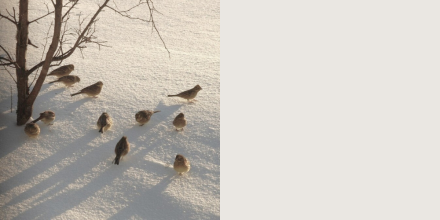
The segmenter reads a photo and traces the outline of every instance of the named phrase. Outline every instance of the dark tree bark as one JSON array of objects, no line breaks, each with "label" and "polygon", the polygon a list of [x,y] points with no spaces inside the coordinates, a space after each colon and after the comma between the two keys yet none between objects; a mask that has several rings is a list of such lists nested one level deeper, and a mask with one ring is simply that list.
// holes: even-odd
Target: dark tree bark
[{"label": "dark tree bark", "polygon": [[17,125],[24,125],[31,116],[32,112],[32,106],[28,106],[26,100],[29,94],[28,80],[26,64],[26,58],[28,35],[28,0],[20,0],[19,5],[19,19],[17,27],[17,32],[16,39],[17,37],[16,50],[16,60],[17,66],[16,70],[17,86],[18,95],[17,118]]},{"label": "dark tree bark", "polygon": [[52,42],[46,55],[42,69],[35,85],[30,94],[29,92],[29,88],[26,64],[26,53],[28,42],[28,27],[29,23],[28,18],[28,0],[20,0],[20,4],[19,19],[17,37],[17,63],[20,68],[16,68],[17,78],[18,104],[17,109],[17,125],[22,125],[26,123],[32,115],[33,105],[37,96],[46,77],[53,56],[58,47],[61,30],[62,4],[62,0],[56,0],[55,9],[55,18],[54,33],[52,38]]}]

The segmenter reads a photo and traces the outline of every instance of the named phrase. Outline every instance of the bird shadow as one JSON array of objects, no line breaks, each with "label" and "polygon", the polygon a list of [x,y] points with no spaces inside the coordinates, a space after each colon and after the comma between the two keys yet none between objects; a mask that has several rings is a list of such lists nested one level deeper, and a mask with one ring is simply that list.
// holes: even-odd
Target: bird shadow
[{"label": "bird shadow", "polygon": [[180,199],[169,196],[166,192],[170,185],[174,182],[174,187],[180,188],[180,187],[184,188],[186,184],[191,184],[187,176],[181,176],[175,173],[171,168],[166,171],[167,175],[151,188],[147,189],[132,197],[132,200],[120,210],[108,219],[130,219],[134,216],[145,219],[147,216],[152,219],[219,219],[219,217],[213,214],[201,217],[197,209],[186,207],[181,203]]},{"label": "bird shadow", "polygon": [[[135,160],[132,158],[122,158],[120,165],[111,164],[110,160],[101,160],[94,163],[93,166],[88,165],[83,167],[84,172],[74,177],[70,177],[57,185],[55,189],[51,189],[52,192],[40,199],[44,201],[36,205],[17,216],[18,219],[31,217],[38,213],[43,213],[37,218],[44,219],[51,219],[59,217],[76,207],[79,207],[86,202],[91,200],[99,194],[99,192],[111,190],[116,190],[115,193],[120,190],[126,191],[125,194],[130,194],[132,198],[133,196],[139,193],[131,188],[118,190],[114,188],[122,181],[126,181],[126,177],[127,171],[141,164],[151,170],[158,176],[169,175],[162,180],[159,186],[165,189],[168,184],[168,180],[172,178],[172,175],[165,171],[163,165],[145,160]],[[80,187],[72,190],[73,187],[69,187],[79,180],[80,180],[91,175],[94,177]],[[53,207],[63,202],[63,208],[49,211],[47,211],[47,207]],[[143,188],[142,184],[134,182],[134,185],[138,186],[138,188]],[[113,147],[114,142],[118,140],[111,140],[111,146]],[[118,202],[117,198],[114,202]],[[59,193],[64,190],[64,193]],[[85,197],[84,195],[90,195]]]},{"label": "bird shadow", "polygon": [[[16,217],[19,219],[27,219],[33,217],[38,213],[40,219],[50,219],[74,207],[87,199],[83,195],[92,195],[97,191],[104,187],[122,174],[123,170],[119,170],[119,175],[115,175],[110,169],[112,167],[111,160],[113,156],[112,151],[119,137],[116,137],[99,146],[91,147],[85,144],[76,148],[63,149],[51,157],[57,161],[52,161],[48,158],[36,165],[34,165],[32,169],[25,171],[29,174],[32,170],[37,173],[39,170],[42,174],[45,170],[53,170],[55,166],[56,168],[61,169],[48,178],[34,185],[27,193],[23,193],[9,201],[7,205],[12,206],[17,203],[24,202],[34,199],[32,207],[21,213]],[[94,132],[89,131],[84,137],[75,142],[82,143],[91,142],[100,137]],[[64,204],[62,209],[47,211],[47,207],[54,207],[58,204]],[[63,163],[67,161],[71,163],[63,167]],[[107,152],[102,154],[96,151]],[[69,157],[64,155],[75,155]]]},{"label": "bird shadow", "polygon": [[[66,106],[65,109],[71,109],[72,112],[76,111],[79,108],[84,104],[87,102],[93,102],[100,101],[96,99],[98,98],[88,97],[89,96],[81,98],[78,99],[78,98],[71,103]],[[70,97],[74,99],[76,98],[72,97]],[[81,93],[80,95],[82,95]]]},{"label": "bird shadow", "polygon": [[171,102],[175,105],[195,105],[197,102],[197,100],[188,101],[185,99],[180,99],[182,98],[177,99],[177,97],[175,100],[171,101],[169,102]]},{"label": "bird shadow", "polygon": [[[22,146],[27,142],[37,142],[39,138],[39,137],[35,138],[31,138],[26,135],[24,131],[25,126],[18,126],[15,121],[13,121],[2,113],[0,113],[0,138],[2,143],[13,143],[13,145],[18,147],[4,147],[0,152],[0,161],[6,156],[10,153],[14,151],[19,147],[17,146]],[[13,113],[6,113],[7,114],[15,114],[15,112]],[[12,130],[14,131],[9,131]]]},{"label": "bird shadow", "polygon": [[[74,141],[77,143],[81,143],[85,145],[77,148],[69,147],[73,143],[61,143],[62,147],[53,154],[36,163],[32,166],[26,169],[5,181],[0,184],[0,188],[5,191],[7,191],[15,187],[14,182],[19,182],[17,181],[24,178],[28,178],[30,179],[34,178],[41,173],[38,171],[43,171],[48,170],[52,167],[56,166],[58,164],[64,159],[70,156],[75,153],[79,153],[83,151],[87,148],[87,144],[95,139],[100,137],[93,133],[94,132],[88,131],[84,136]],[[16,197],[9,202],[13,204],[14,200],[18,200],[22,199],[21,195]],[[45,180],[33,186],[37,188],[40,184],[45,182]]]},{"label": "bird shadow", "polygon": [[165,101],[160,101],[156,107],[157,110],[161,110],[160,115],[162,119],[164,119],[176,113],[175,112],[182,106],[178,104],[171,105],[167,105],[163,102]]},{"label": "bird shadow", "polygon": [[46,92],[42,94],[39,94],[38,97],[39,100],[49,100],[57,95],[61,93],[62,94],[65,89],[66,88],[60,87],[58,88],[56,88],[50,91]]}]

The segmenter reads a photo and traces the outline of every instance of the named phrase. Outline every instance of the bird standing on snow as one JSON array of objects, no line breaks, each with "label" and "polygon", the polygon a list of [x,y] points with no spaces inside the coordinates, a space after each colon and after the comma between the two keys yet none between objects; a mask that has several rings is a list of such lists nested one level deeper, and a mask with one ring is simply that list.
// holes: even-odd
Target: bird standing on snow
[{"label": "bird standing on snow", "polygon": [[128,141],[126,136],[123,136],[119,141],[116,146],[115,148],[115,152],[116,156],[112,163],[119,165],[119,163],[120,159],[128,153],[130,149],[130,145]]},{"label": "bird standing on snow", "polygon": [[78,76],[74,75],[66,75],[68,76],[63,76],[58,79],[54,81],[49,82],[49,84],[57,82],[62,82],[64,85],[69,87],[78,82],[80,82],[80,78]]},{"label": "bird standing on snow", "polygon": [[99,118],[97,122],[97,126],[100,128],[99,132],[102,133],[106,131],[112,126],[113,122],[111,117],[105,112],[103,112]]},{"label": "bird standing on snow", "polygon": [[98,82],[92,85],[86,87],[82,89],[78,92],[73,94],[70,95],[73,96],[84,93],[85,94],[89,95],[87,96],[96,97],[101,92],[103,84],[101,81]]},{"label": "bird standing on snow", "polygon": [[173,122],[173,124],[176,128],[176,130],[180,129],[180,127],[182,131],[185,126],[186,126],[187,122],[185,118],[183,113],[180,113],[180,114],[176,116]]},{"label": "bird standing on snow", "polygon": [[27,135],[32,138],[34,138],[38,136],[40,132],[40,129],[38,125],[33,122],[31,122],[26,124],[24,130]]},{"label": "bird standing on snow", "polygon": [[189,99],[194,99],[199,91],[203,89],[198,85],[195,86],[195,87],[191,89],[180,93],[175,95],[168,95],[168,97],[173,97],[175,96],[183,98],[188,100],[189,101],[191,100]]},{"label": "bird standing on snow", "polygon": [[190,170],[190,164],[189,160],[186,159],[183,155],[177,154],[174,163],[174,170],[180,175],[182,175],[182,173],[187,172]]},{"label": "bird standing on snow", "polygon": [[151,117],[154,113],[161,112],[159,111],[143,110],[141,111],[140,111],[135,114],[135,118],[138,123],[140,123],[140,126],[142,126],[148,122],[150,122],[149,121]]},{"label": "bird standing on snow", "polygon": [[44,124],[48,125],[52,125],[51,122],[55,120],[55,113],[52,111],[49,110],[42,112],[38,118],[31,122],[34,123],[35,123],[40,120],[44,122]]},{"label": "bird standing on snow", "polygon": [[69,64],[69,65],[62,66],[52,71],[47,75],[50,76],[55,76],[59,78],[63,76],[67,76],[68,75],[74,70],[74,66],[73,64]]}]

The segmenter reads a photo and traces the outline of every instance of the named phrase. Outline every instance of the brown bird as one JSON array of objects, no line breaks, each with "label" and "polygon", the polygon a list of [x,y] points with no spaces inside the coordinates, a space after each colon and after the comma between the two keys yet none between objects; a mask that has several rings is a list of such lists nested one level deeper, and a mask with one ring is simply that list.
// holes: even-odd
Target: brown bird
[{"label": "brown bird", "polygon": [[183,129],[187,124],[187,122],[185,118],[183,113],[180,113],[180,114],[176,116],[173,122],[173,124],[176,128],[176,130],[180,129],[180,127],[182,131]]},{"label": "brown bird", "polygon": [[66,86],[70,87],[74,84],[78,82],[80,82],[80,78],[78,76],[74,75],[66,75],[68,76],[63,76],[54,81],[49,82],[49,84],[51,84],[57,82],[61,82]]},{"label": "brown bird", "polygon": [[121,157],[125,156],[130,150],[130,145],[128,141],[126,136],[123,136],[119,141],[116,146],[115,148],[115,152],[116,156],[114,160],[113,159],[112,164],[115,163],[113,164],[119,165],[119,160],[120,162]]},{"label": "brown bird", "polygon": [[181,175],[185,172],[188,172],[190,169],[190,164],[189,160],[186,159],[183,155],[177,154],[174,163],[174,170],[180,175]]},{"label": "brown bird", "polygon": [[101,81],[98,82],[92,85],[86,87],[82,89],[78,92],[73,94],[70,95],[73,96],[83,93],[89,95],[87,96],[96,97],[101,92],[103,84]]},{"label": "brown bird", "polygon": [[62,66],[52,71],[47,75],[50,76],[55,76],[59,78],[63,76],[69,75],[74,69],[74,65],[73,64],[69,64],[69,65]]},{"label": "brown bird", "polygon": [[51,122],[55,120],[55,113],[53,111],[47,110],[49,111],[45,111],[39,114],[41,115],[36,119],[31,123],[35,123],[40,120],[44,122],[44,124],[51,125],[52,125]]},{"label": "brown bird", "polygon": [[189,102],[192,99],[194,99],[199,91],[203,89],[198,85],[195,86],[195,87],[191,89],[180,93],[175,95],[168,95],[168,97],[172,97],[177,96],[188,100]]},{"label": "brown bird", "polygon": [[40,128],[39,127],[36,123],[32,122],[26,124],[24,130],[25,132],[29,137],[34,138],[38,136],[40,132]]},{"label": "brown bird", "polygon": [[149,121],[151,117],[154,113],[161,112],[159,111],[143,110],[141,111],[140,111],[135,114],[135,118],[138,123],[140,123],[140,126],[142,126],[148,122],[150,122]]},{"label": "brown bird", "polygon": [[98,129],[99,128],[100,128],[99,132],[102,133],[106,131],[112,126],[113,122],[111,117],[105,112],[103,112],[99,118],[97,122]]}]

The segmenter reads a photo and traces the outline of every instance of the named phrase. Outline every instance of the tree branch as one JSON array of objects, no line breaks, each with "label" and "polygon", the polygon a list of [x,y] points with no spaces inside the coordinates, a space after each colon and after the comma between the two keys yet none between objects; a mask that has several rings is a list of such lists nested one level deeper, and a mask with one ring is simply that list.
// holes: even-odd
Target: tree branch
[{"label": "tree branch", "polygon": [[[140,0],[138,4],[124,11],[119,10],[115,2],[114,2],[116,9],[112,7],[108,6],[105,6],[108,8],[112,10],[116,13],[124,17],[134,20],[139,20],[143,22],[150,23],[152,24],[152,29],[154,29],[158,35],[163,45],[167,51],[170,58],[170,52],[167,47],[155,24],[153,16],[153,12],[155,11],[161,14],[160,12],[156,10],[153,4],[153,0],[147,0],[144,2]],[[149,19],[144,19],[136,17],[132,17],[132,16],[128,14],[128,12],[142,4],[147,4],[149,11],[150,14]]]},{"label": "tree branch", "polygon": [[14,15],[12,15],[6,8],[6,11],[9,15],[10,17],[14,18],[14,24],[15,22],[18,26],[18,23],[16,17],[15,7],[13,7],[13,9]]},{"label": "tree branch", "polygon": [[32,22],[36,22],[39,23],[37,21],[55,12],[52,12],[54,11],[50,12],[34,20],[29,22],[29,24],[34,23]]},{"label": "tree branch", "polygon": [[[72,5],[62,17],[62,20],[64,20],[65,16],[69,14],[70,12],[75,6],[78,2],[79,1],[75,1]],[[66,6],[68,4],[67,2]]]},{"label": "tree branch", "polygon": [[[47,13],[44,15],[40,17],[29,22],[28,24],[30,24],[34,22],[37,22],[38,24],[38,20],[39,20],[55,12],[53,11],[49,11],[49,9],[46,3],[45,4],[47,9]],[[64,16],[62,18],[63,20],[64,18],[76,4],[76,1],[68,10]],[[67,3],[62,7],[66,7],[69,3]]]},{"label": "tree branch", "polygon": [[53,11],[51,11],[50,13],[49,8],[47,4],[48,3],[43,3],[46,5],[47,13],[44,15],[40,17],[29,22],[27,23],[30,24],[34,22],[37,22],[38,24],[38,20],[39,20],[55,12]]},{"label": "tree branch", "polygon": [[8,17],[4,15],[3,16],[0,12],[0,17],[4,18],[11,22],[16,26],[18,25],[17,22],[16,22]]},{"label": "tree branch", "polygon": [[6,60],[10,62],[10,63],[7,64],[2,62],[2,66],[4,66],[14,64],[15,69],[16,68],[19,68],[18,63],[17,65],[16,61],[14,61],[9,52],[1,45],[0,44],[0,48],[5,52],[9,59],[6,59],[2,57],[0,57],[0,60]]},{"label": "tree branch", "polygon": [[[78,37],[73,47],[66,52],[58,56],[53,57],[52,62],[54,61],[58,61],[63,60],[67,58],[71,55],[72,55],[75,50],[79,46],[83,39],[85,34],[86,34],[92,24],[95,22],[96,18],[102,10],[110,0],[106,0],[99,8],[91,19],[87,25]],[[29,69],[27,74],[28,76],[34,71],[38,68],[42,66],[44,63],[45,62],[41,62],[39,63],[30,69]]]},{"label": "tree branch", "polygon": [[17,82],[10,72],[9,71],[5,66],[3,66],[4,70],[6,70],[14,81],[16,84]]}]

